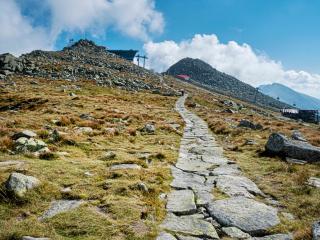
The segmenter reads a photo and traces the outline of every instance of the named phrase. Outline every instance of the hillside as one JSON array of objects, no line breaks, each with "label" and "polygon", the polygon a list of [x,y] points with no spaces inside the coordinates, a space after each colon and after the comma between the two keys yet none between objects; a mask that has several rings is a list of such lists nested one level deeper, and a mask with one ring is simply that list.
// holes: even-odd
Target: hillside
[{"label": "hillside", "polygon": [[265,94],[274,98],[279,98],[281,101],[291,105],[295,105],[297,108],[311,110],[320,110],[320,99],[315,98],[299,92],[295,91],[292,89],[288,87],[281,84],[275,83],[272,84],[259,86],[260,91]]},{"label": "hillside", "polygon": [[282,102],[276,100],[264,94],[259,92],[253,87],[227,74],[221,72],[215,69],[208,64],[203,61],[199,59],[185,58],[176,63],[169,68],[166,73],[172,76],[175,76],[183,74],[187,75],[191,77],[191,81],[196,84],[200,84],[205,87],[222,94],[229,96],[251,103],[262,106],[280,109],[281,108],[288,107],[288,105]]}]

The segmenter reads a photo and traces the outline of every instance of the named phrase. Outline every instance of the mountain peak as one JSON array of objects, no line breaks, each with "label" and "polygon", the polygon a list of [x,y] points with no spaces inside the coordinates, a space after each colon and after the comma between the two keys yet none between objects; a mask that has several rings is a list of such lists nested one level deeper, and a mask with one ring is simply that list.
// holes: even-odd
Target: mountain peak
[{"label": "mountain peak", "polygon": [[64,51],[68,50],[75,51],[84,51],[101,52],[105,52],[107,47],[101,46],[96,45],[93,41],[86,39],[80,39],[80,40],[74,43],[70,46],[66,47],[63,49]]}]

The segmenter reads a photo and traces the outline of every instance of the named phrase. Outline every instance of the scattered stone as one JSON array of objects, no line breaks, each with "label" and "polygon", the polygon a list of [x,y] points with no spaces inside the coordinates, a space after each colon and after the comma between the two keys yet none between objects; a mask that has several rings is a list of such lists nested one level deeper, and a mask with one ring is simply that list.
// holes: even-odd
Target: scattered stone
[{"label": "scattered stone", "polygon": [[255,140],[251,139],[246,139],[245,143],[243,144],[246,145],[256,145],[257,144]]},{"label": "scattered stone", "polygon": [[294,140],[305,142],[307,142],[307,141],[304,137],[301,132],[296,130],[297,131],[293,131],[291,138]]},{"label": "scattered stone", "polygon": [[40,237],[41,238],[27,236],[23,236],[22,239],[23,240],[50,240],[50,238],[46,238]]},{"label": "scattered stone", "polygon": [[173,214],[169,213],[163,223],[162,223],[160,227],[169,231],[176,232],[197,237],[207,238],[214,239],[219,239],[219,237],[214,227],[209,223],[202,219],[199,219],[199,217],[194,215],[182,216],[178,217]]},{"label": "scattered stone", "polygon": [[141,182],[136,185],[137,189],[141,191],[146,193],[150,191],[149,190],[146,184],[142,182]]},{"label": "scattered stone", "polygon": [[307,161],[300,160],[286,157],[286,162],[293,164],[296,164],[303,165],[307,164]]},{"label": "scattered stone", "polygon": [[255,130],[259,130],[263,129],[263,126],[260,124],[255,124],[252,122],[248,120],[244,119],[242,119],[239,124],[238,127],[242,127],[249,128]]},{"label": "scattered stone", "polygon": [[141,131],[146,133],[149,134],[154,134],[156,130],[155,125],[153,124],[146,124],[142,129]]},{"label": "scattered stone", "polygon": [[49,137],[49,141],[54,143],[60,141],[61,139],[61,135],[55,128],[50,135]]},{"label": "scattered stone", "polygon": [[11,137],[13,138],[11,139],[16,140],[20,138],[26,138],[28,139],[33,138],[37,136],[37,134],[32,131],[28,130],[24,130],[24,131],[16,133]]},{"label": "scattered stone", "polygon": [[79,116],[81,119],[88,120],[94,120],[94,118],[89,114],[82,114]]},{"label": "scattered stone", "polygon": [[58,200],[52,202],[48,210],[40,217],[39,218],[40,221],[42,221],[46,219],[51,218],[58,214],[69,211],[73,209],[78,208],[82,203],[83,205],[84,201],[78,200]]},{"label": "scattered stone", "polygon": [[161,232],[157,238],[156,240],[177,240],[174,236],[170,234],[165,232]]},{"label": "scattered stone", "polygon": [[311,186],[318,188],[320,188],[320,178],[312,177],[310,177],[308,181],[308,184]]},{"label": "scattered stone", "polygon": [[243,231],[253,235],[257,235],[264,234],[268,229],[277,225],[281,222],[280,221],[277,215],[277,209],[251,199],[246,198],[242,197],[236,197],[238,198],[233,198],[221,200],[218,200],[209,205],[208,210],[211,216],[224,226],[231,226],[239,228]]},{"label": "scattered stone", "polygon": [[68,96],[74,97],[78,96],[74,93],[72,92],[68,94],[70,95]]},{"label": "scattered stone", "polygon": [[100,160],[105,161],[111,160],[116,158],[116,154],[113,152],[109,151],[105,153],[104,153],[102,157],[101,156]]},{"label": "scattered stone", "polygon": [[196,212],[197,208],[195,204],[195,200],[193,192],[190,190],[177,190],[170,193],[169,192],[166,208],[168,212],[171,212],[180,215],[192,214]]},{"label": "scattered stone", "polygon": [[76,129],[75,127],[75,132],[78,134],[89,134],[93,132],[93,129],[90,127],[77,127]]},{"label": "scattered stone", "polygon": [[6,169],[12,167],[17,167],[17,168],[21,166],[26,162],[23,161],[9,160],[7,161],[1,161],[0,164],[0,170]]},{"label": "scattered stone", "polygon": [[119,164],[115,165],[112,165],[110,169],[113,170],[123,170],[130,169],[134,169],[138,170],[141,169],[141,166],[140,166],[136,164]]},{"label": "scattered stone", "polygon": [[291,140],[284,136],[284,135],[278,133],[275,133],[271,134],[268,141],[266,145],[266,151],[272,154],[283,156],[295,159],[302,160],[309,162],[309,163],[318,162],[320,161],[320,147],[316,147],[306,142],[299,141],[295,140]]},{"label": "scattered stone", "polygon": [[315,222],[312,226],[312,228],[313,240],[320,240],[320,221]]},{"label": "scattered stone", "polygon": [[95,175],[88,171],[83,174],[87,177],[91,177]]},{"label": "scattered stone", "polygon": [[256,237],[252,239],[256,240],[291,240],[294,238],[291,235],[287,234],[273,234],[275,235],[270,235],[262,237]]},{"label": "scattered stone", "polygon": [[223,227],[222,230],[225,234],[234,239],[246,239],[252,237],[247,233],[246,233],[235,227]]},{"label": "scattered stone", "polygon": [[16,196],[22,198],[27,192],[28,191],[37,187],[40,185],[40,181],[36,178],[32,176],[22,175],[24,174],[13,172],[15,173],[11,173],[7,181],[6,182],[6,187],[7,191],[11,192]]}]

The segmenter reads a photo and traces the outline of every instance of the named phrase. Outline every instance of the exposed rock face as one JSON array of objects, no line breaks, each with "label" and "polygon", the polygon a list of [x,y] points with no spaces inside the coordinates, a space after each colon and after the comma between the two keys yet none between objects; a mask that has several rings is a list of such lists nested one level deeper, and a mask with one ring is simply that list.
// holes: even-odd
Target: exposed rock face
[{"label": "exposed rock face", "polygon": [[157,238],[156,240],[177,240],[174,236],[170,234],[165,232],[161,232]]},{"label": "exposed rock face", "polygon": [[222,230],[225,234],[234,239],[247,239],[251,237],[250,235],[246,233],[235,227],[223,227]]},{"label": "exposed rock face", "polygon": [[255,130],[259,130],[263,129],[263,126],[260,124],[256,124],[251,122],[251,121],[244,119],[242,119],[239,124],[238,127],[242,127],[249,128]]},{"label": "exposed rock face", "polygon": [[167,74],[174,76],[181,75],[181,74],[191,76],[191,82],[195,84],[225,95],[228,95],[241,100],[259,105],[275,108],[286,108],[290,105],[285,104],[259,92],[258,90],[251,86],[231,76],[224,73],[218,71],[210,66],[210,65],[199,59],[186,58],[181,60],[172,66],[167,70]]},{"label": "exposed rock face", "polygon": [[274,133],[270,135],[270,136],[265,148],[266,148],[266,151],[270,153],[295,159],[303,160],[309,162],[309,163],[318,162],[320,161],[320,148],[318,147],[313,146],[310,144],[306,142],[294,140],[289,139],[283,135],[278,133]]},{"label": "exposed rock face", "polygon": [[100,86],[118,87],[123,89],[132,91],[147,90],[164,94],[170,96],[179,94],[170,87],[160,82],[161,76],[146,69],[139,67],[131,62],[125,60],[107,51],[105,47],[97,46],[94,42],[86,40],[80,40],[71,46],[65,48],[61,51],[43,51],[37,50],[21,56],[17,58],[9,54],[0,55],[0,78],[4,78],[8,75],[15,74],[26,76],[40,77],[53,80],[58,79],[62,79],[76,81],[86,79],[95,81]]},{"label": "exposed rock face", "polygon": [[174,213],[178,215],[182,215],[195,213],[197,209],[196,207],[194,193],[190,190],[175,190],[177,191],[172,191],[168,196],[168,200],[167,205],[166,207],[168,211]]},{"label": "exposed rock face", "polygon": [[15,147],[14,147],[16,152],[21,153],[33,152],[38,154],[43,153],[49,152],[51,151],[47,148],[47,144],[45,143],[41,140],[39,140],[32,138],[21,137],[15,141]]},{"label": "exposed rock face", "polygon": [[18,173],[11,173],[6,183],[6,189],[10,192],[11,192],[16,196],[22,198],[27,192],[28,191],[39,186],[40,185],[40,181],[36,178],[32,176],[22,175],[24,174]]},{"label": "exposed rock face", "polygon": [[224,226],[233,226],[238,228],[245,232],[253,235],[257,235],[265,233],[267,229],[268,229],[280,223],[280,221],[277,215],[277,210],[274,208],[261,203],[254,200],[242,197],[237,197],[224,200],[219,200],[215,202],[209,206],[209,212],[211,216],[215,218],[218,222]]}]

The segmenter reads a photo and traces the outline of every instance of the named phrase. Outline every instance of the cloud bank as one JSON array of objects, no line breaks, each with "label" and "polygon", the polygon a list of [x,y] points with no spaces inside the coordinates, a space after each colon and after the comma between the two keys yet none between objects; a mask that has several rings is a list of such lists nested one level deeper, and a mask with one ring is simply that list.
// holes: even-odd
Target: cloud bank
[{"label": "cloud bank", "polygon": [[312,74],[304,71],[285,70],[281,63],[271,59],[267,56],[256,52],[247,44],[239,44],[233,41],[226,43],[221,43],[216,35],[201,35],[197,34],[190,40],[182,41],[178,43],[173,41],[153,42],[149,42],[144,45],[144,49],[149,58],[148,63],[148,67],[160,72],[166,71],[169,66],[186,57],[198,58],[208,63],[215,68],[220,71],[227,73],[236,77],[242,81],[255,86],[277,82],[289,86],[295,90],[315,97],[320,98],[320,75],[316,74]]},{"label": "cloud bank", "polygon": [[[98,36],[102,36],[110,29],[116,30],[127,36],[145,41],[150,40],[150,35],[162,33],[164,26],[164,19],[161,13],[155,10],[155,4],[154,0],[74,0],[45,0],[33,1],[31,6],[22,3],[16,0],[0,0],[0,24],[1,28],[0,35],[0,53],[5,52],[10,52],[18,55],[36,49],[52,49],[57,39],[61,33],[81,33],[88,32],[92,35]],[[42,11],[46,11],[46,24],[40,23],[36,25],[31,17],[22,14],[22,10],[27,13],[29,9],[20,9],[23,7],[31,7],[39,10],[38,16],[44,15]]]}]

